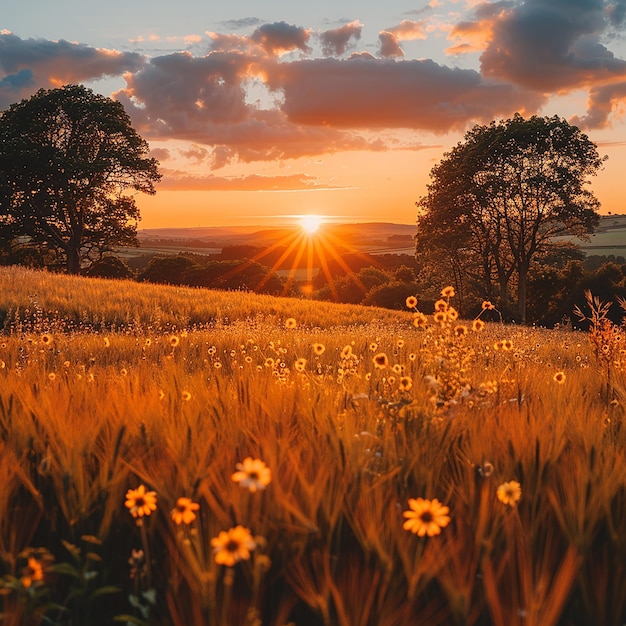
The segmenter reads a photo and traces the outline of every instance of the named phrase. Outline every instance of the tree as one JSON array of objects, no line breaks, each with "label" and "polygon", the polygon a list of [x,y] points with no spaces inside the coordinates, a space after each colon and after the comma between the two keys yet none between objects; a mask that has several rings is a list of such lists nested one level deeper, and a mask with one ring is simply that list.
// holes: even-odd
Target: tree
[{"label": "tree", "polygon": [[510,287],[515,285],[517,293],[517,314],[525,323],[528,274],[531,264],[538,253],[548,251],[555,246],[554,237],[566,234],[585,236],[598,224],[599,201],[586,187],[589,177],[596,174],[607,157],[600,157],[595,144],[577,128],[558,116],[524,118],[517,113],[512,119],[474,127],[431,171],[427,195],[417,203],[419,210],[416,255],[430,254],[447,255],[458,280],[469,279],[481,285],[485,298],[498,299],[505,310],[512,305]]},{"label": "tree", "polygon": [[13,232],[34,242],[58,249],[64,257],[68,273],[77,274],[85,261],[100,257],[114,245],[136,245],[136,230],[139,212],[129,190],[155,194],[154,183],[160,180],[157,160],[146,157],[149,147],[133,128],[122,104],[79,85],[67,85],[58,89],[41,90],[29,99],[13,105],[0,114],[0,224],[11,228]]}]

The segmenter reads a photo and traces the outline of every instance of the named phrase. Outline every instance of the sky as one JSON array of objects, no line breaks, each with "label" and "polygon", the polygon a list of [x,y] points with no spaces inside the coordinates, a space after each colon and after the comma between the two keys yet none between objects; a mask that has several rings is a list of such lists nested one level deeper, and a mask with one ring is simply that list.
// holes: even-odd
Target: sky
[{"label": "sky", "polygon": [[142,218],[140,228],[281,224],[303,214],[319,214],[338,222],[390,222],[413,224],[418,213],[414,203],[426,194],[430,171],[472,126],[515,115],[558,115],[582,128],[609,160],[590,184],[602,205],[601,213],[626,213],[623,198],[626,161],[626,0],[454,0],[362,2],[354,0],[318,0],[308,3],[279,0],[97,0],[24,0],[4,3],[0,16],[0,111],[42,89],[78,82],[122,102],[137,131],[147,140],[163,176],[154,196],[136,195]]}]

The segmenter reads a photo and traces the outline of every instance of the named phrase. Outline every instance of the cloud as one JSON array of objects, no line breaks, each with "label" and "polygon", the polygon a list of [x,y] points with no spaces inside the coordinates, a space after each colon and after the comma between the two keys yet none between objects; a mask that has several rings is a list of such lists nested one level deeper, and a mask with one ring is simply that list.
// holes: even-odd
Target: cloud
[{"label": "cloud", "polygon": [[298,49],[305,53],[311,51],[307,44],[310,37],[310,31],[300,27],[288,24],[282,21],[269,24],[265,24],[257,28],[251,35],[251,40],[258,44],[269,54],[278,55]]},{"label": "cloud", "polygon": [[571,123],[584,129],[603,127],[609,123],[609,119],[611,115],[626,99],[626,81],[623,82],[591,88],[589,93],[587,113],[583,116],[575,116],[571,119]]},{"label": "cloud", "polygon": [[430,60],[415,60],[395,61],[355,56],[348,60],[328,59],[306,60],[277,65],[275,76],[270,76],[270,86],[283,89],[284,97],[283,109],[292,123],[343,128],[411,128],[442,132],[463,128],[472,121],[486,121],[498,116],[526,111],[535,112],[544,102],[543,96],[511,85],[484,80],[478,72],[442,66]]},{"label": "cloud", "polygon": [[39,88],[53,88],[65,84],[93,81],[110,76],[118,76],[126,72],[136,71],[144,64],[144,58],[138,54],[93,48],[83,44],[72,43],[64,40],[54,41],[39,39],[22,39],[6,30],[0,33],[0,109],[4,109],[14,102],[31,95]]},{"label": "cloud", "polygon": [[222,21],[222,25],[231,30],[236,30],[248,28],[252,27],[257,26],[263,23],[261,19],[254,17],[248,17],[239,19],[228,20]]},{"label": "cloud", "polygon": [[404,57],[404,52],[400,46],[398,38],[392,33],[385,31],[381,31],[379,34],[379,40],[380,44],[379,51],[379,55],[384,58],[393,58]]},{"label": "cloud", "polygon": [[318,178],[302,174],[298,174],[283,176],[266,176],[254,175],[238,177],[221,177],[213,175],[205,176],[190,176],[183,173],[165,173],[159,185],[159,190],[178,191],[290,191],[299,190],[340,189],[341,187],[321,182]]},{"label": "cloud", "polygon": [[400,42],[426,38],[424,22],[418,22],[410,20],[404,20],[399,24],[384,30],[379,33],[379,40],[380,44],[379,53],[382,58],[398,58],[404,56],[404,52],[400,46]]},{"label": "cloud", "polygon": [[[623,21],[624,2],[613,3],[613,12],[607,12],[607,5],[601,0],[533,0],[519,1],[513,2],[480,3],[476,8],[472,27],[485,34],[487,44],[480,58],[482,74],[500,80],[510,81],[527,88],[547,93],[561,92],[623,80],[626,76],[626,62],[617,58],[601,41],[612,25]],[[470,24],[455,28],[455,33],[460,34],[464,28],[469,34]]]},{"label": "cloud", "polygon": [[343,55],[351,44],[355,43],[360,39],[363,26],[359,21],[353,21],[338,28],[329,30],[322,32],[319,36],[322,46],[323,53],[328,56],[334,55],[339,56]]},{"label": "cloud", "polygon": [[170,151],[165,148],[154,148],[150,150],[150,157],[154,158],[161,162],[169,160],[171,157]]}]

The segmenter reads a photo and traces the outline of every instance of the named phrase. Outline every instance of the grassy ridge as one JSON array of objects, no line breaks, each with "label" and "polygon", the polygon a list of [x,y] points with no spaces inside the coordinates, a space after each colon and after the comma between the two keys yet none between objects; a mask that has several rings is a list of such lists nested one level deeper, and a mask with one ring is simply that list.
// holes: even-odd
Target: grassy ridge
[{"label": "grassy ridge", "polygon": [[[481,331],[453,318],[453,298],[442,298],[445,320],[416,328],[411,314],[262,297],[79,279],[11,270],[3,273],[0,301],[7,312],[32,307],[27,298],[36,293],[42,311],[59,311],[51,316],[13,317],[13,331],[0,339],[0,561],[3,573],[3,620],[10,624],[65,624],[110,624],[115,615],[122,622],[180,626],[193,624],[342,626],[622,624],[626,618],[626,472],[621,331],[598,320],[592,335],[487,324]],[[410,500],[419,498],[449,506],[449,523],[434,524],[441,533],[421,537],[403,528]],[[239,525],[250,531],[256,547],[232,567],[216,563],[219,534]],[[262,460],[271,471],[271,483],[253,493],[231,478],[245,457]],[[125,503],[127,492],[141,485],[156,493],[156,509],[138,525]],[[229,309],[229,322],[183,328],[176,308],[206,323],[209,311]],[[177,524],[171,514],[182,496],[200,505],[191,524]],[[513,480],[521,485],[521,500],[501,500],[498,487]],[[64,332],[64,318],[89,319],[89,332]],[[168,317],[159,326],[144,308],[148,300]],[[143,320],[124,322],[124,307]],[[105,332],[92,332],[102,319]]]}]

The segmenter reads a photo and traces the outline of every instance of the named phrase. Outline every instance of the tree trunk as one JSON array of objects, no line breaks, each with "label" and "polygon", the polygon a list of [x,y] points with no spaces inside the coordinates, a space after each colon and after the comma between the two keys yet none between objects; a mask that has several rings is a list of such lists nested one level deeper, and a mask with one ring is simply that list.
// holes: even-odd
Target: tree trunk
[{"label": "tree trunk", "polygon": [[527,310],[526,312],[527,304],[527,279],[528,267],[520,266],[518,273],[518,310],[522,324],[526,324],[527,320]]},{"label": "tree trunk", "polygon": [[73,245],[71,242],[67,249],[67,257],[66,268],[68,274],[78,275],[80,272],[80,263],[79,246]]}]

